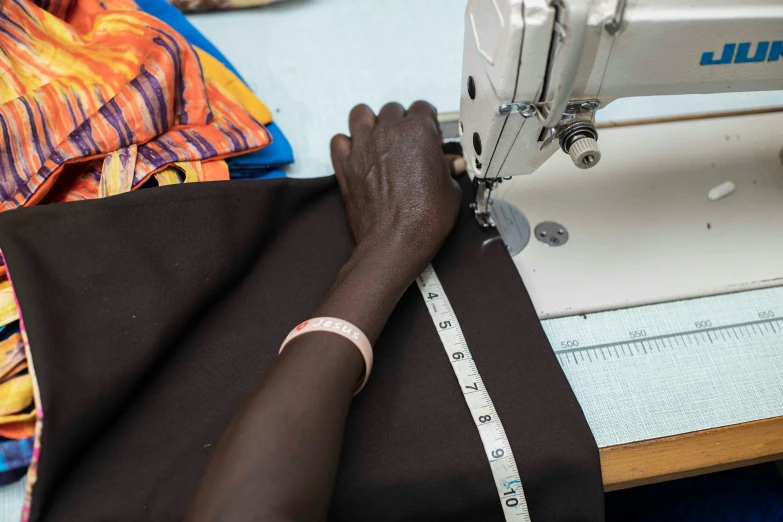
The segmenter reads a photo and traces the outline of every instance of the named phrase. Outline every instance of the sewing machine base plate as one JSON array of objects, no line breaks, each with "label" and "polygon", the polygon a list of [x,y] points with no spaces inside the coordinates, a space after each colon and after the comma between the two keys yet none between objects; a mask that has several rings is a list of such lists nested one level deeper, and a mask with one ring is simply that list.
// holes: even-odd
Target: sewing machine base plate
[{"label": "sewing machine base plate", "polygon": [[[783,112],[774,113],[645,124],[599,129],[599,142],[604,155],[600,164],[589,170],[575,169],[566,155],[557,154],[533,175],[516,178],[501,185],[495,194],[522,210],[533,228],[543,221],[554,221],[568,228],[569,243],[554,249],[539,241],[531,241],[514,259],[541,318],[559,317],[773,286],[783,285],[783,165],[780,154],[783,143]],[[735,191],[719,201],[709,201],[708,191],[729,179],[737,186]]]}]

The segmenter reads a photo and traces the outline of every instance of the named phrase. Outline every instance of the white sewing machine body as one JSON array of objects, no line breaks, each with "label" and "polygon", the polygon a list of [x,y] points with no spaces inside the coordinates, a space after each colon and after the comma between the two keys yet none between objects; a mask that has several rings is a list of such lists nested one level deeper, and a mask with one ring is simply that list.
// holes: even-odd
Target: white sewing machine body
[{"label": "white sewing machine body", "polygon": [[[783,283],[783,113],[664,123],[595,130],[595,110],[623,97],[775,90],[783,89],[783,1],[698,0],[682,5],[678,0],[469,0],[466,16],[460,123],[461,140],[471,174],[478,180],[477,213],[486,224],[489,190],[523,210],[533,227],[542,221],[555,221],[567,229],[568,243],[555,249],[534,239],[514,258],[542,318],[590,312],[774,285]],[[729,179],[737,186],[735,193],[720,201],[707,200],[708,190]],[[497,178],[520,177],[497,186]]]}]

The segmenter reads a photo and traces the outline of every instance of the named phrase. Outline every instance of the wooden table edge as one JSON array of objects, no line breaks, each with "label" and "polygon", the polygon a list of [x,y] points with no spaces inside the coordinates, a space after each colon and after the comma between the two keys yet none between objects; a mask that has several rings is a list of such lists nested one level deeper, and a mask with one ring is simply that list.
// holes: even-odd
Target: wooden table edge
[{"label": "wooden table edge", "polygon": [[607,492],[749,465],[783,459],[783,416],[645,441],[601,448],[600,455],[604,488]]}]

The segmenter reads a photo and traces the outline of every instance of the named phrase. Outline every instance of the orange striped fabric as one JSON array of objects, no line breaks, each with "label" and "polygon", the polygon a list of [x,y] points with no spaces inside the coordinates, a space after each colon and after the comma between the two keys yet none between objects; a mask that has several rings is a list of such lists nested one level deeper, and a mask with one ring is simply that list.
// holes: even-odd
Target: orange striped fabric
[{"label": "orange striped fabric", "polygon": [[137,187],[153,174],[177,163],[214,161],[264,147],[272,140],[268,132],[220,84],[204,77],[198,55],[182,36],[158,19],[139,10],[131,0],[41,0],[36,3],[26,0],[0,0],[0,211],[37,203],[98,197],[106,188]]}]

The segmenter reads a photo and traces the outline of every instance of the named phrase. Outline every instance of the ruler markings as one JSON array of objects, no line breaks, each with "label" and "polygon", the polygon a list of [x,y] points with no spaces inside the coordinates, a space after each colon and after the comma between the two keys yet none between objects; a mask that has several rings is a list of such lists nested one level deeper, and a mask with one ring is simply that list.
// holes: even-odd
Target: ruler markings
[{"label": "ruler markings", "polygon": [[[492,473],[506,521],[519,520],[530,522],[529,514],[521,481],[510,445],[501,421],[488,393],[471,354],[458,321],[441,284],[432,266],[428,266],[416,280],[444,348],[449,358],[466,402],[478,430]],[[471,397],[478,392],[479,397]]]},{"label": "ruler markings", "polygon": [[600,448],[753,421],[783,415],[783,396],[779,393],[783,375],[783,290],[782,286],[598,313],[588,317],[576,316],[544,320],[542,324],[568,380],[580,403]]},{"label": "ruler markings", "polygon": [[[690,336],[695,339],[698,345],[700,345],[697,335],[720,330],[724,330],[732,328],[741,328],[754,327],[760,324],[768,324],[775,321],[781,320],[772,318],[762,320],[715,327],[706,328],[702,330],[697,330],[667,334],[646,338],[642,340],[619,341],[615,342],[588,346],[557,350],[554,352],[559,354],[580,352],[593,349],[636,344],[646,341],[665,339],[676,337]],[[759,328],[759,334],[764,335],[763,331]]]}]

